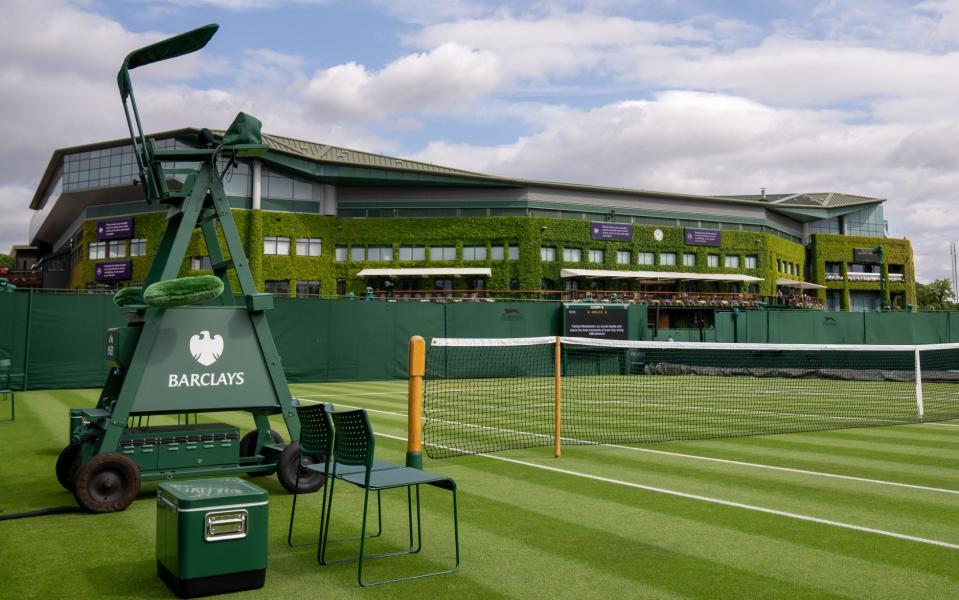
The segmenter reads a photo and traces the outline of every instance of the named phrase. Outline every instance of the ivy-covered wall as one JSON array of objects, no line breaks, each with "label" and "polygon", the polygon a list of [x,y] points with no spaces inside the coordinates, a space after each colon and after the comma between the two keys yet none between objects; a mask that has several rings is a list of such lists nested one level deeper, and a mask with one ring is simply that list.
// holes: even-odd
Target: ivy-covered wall
[{"label": "ivy-covered wall", "polygon": [[[701,273],[743,273],[763,278],[759,293],[776,294],[776,277],[800,279],[805,271],[806,249],[801,245],[766,233],[722,230],[720,247],[685,245],[683,228],[634,224],[632,242],[592,241],[590,221],[518,217],[352,219],[311,214],[234,209],[233,214],[248,256],[255,283],[262,290],[264,280],[290,281],[291,296],[295,293],[295,281],[319,281],[322,295],[336,294],[336,279],[346,280],[346,289],[360,294],[366,283],[356,275],[362,268],[413,267],[490,267],[492,272],[486,288],[496,290],[509,289],[511,279],[517,279],[521,290],[540,290],[543,279],[549,279],[562,288],[561,268],[681,271]],[[147,257],[133,257],[133,281],[144,280],[167,223],[162,213],[135,216],[134,237],[147,239]],[[335,261],[335,246],[355,246],[393,246],[393,260],[389,262]],[[490,245],[519,245],[519,260],[463,261],[462,247],[486,244],[488,258]],[[399,261],[399,246],[425,246],[428,258],[430,246],[456,246],[456,259],[452,261]],[[291,238],[290,256],[264,256],[262,239],[270,235]],[[73,287],[84,287],[93,282],[94,261],[90,261],[85,246],[82,260],[74,272]],[[322,238],[322,255],[317,257],[296,256],[294,250],[296,238]],[[661,253],[676,253],[676,265],[638,265],[637,252],[654,252],[657,264]],[[195,232],[180,274],[189,274],[189,257],[207,255],[199,232]],[[563,248],[582,249],[582,261],[574,263],[563,262]],[[546,246],[556,248],[556,261],[542,262],[539,248]],[[84,224],[84,245],[95,240],[93,219]],[[618,250],[629,250],[632,264],[617,265]],[[603,250],[603,263],[589,263],[589,250]],[[739,255],[740,268],[725,268],[725,256]],[[683,253],[696,254],[696,266],[683,266]],[[708,267],[708,254],[719,254],[719,267]],[[746,256],[756,256],[756,268],[745,268]],[[654,240],[653,231],[662,229],[663,240]],[[454,286],[465,288],[466,280],[455,279]],[[821,260],[815,281],[823,279]],[[786,264],[792,265],[791,274],[786,272]],[[909,278],[911,282],[911,252]]]},{"label": "ivy-covered wall", "polygon": [[[874,248],[881,244],[884,251],[884,263],[881,269],[881,276],[888,281],[889,265],[903,265],[903,282],[888,282],[884,302],[891,303],[891,295],[902,294],[907,304],[916,304],[915,272],[912,248],[910,242],[905,239],[861,237],[825,234],[814,234],[809,249],[812,281],[826,286],[826,290],[819,290],[819,298],[825,300],[827,290],[837,290],[841,292],[841,308],[848,311],[850,304],[849,291],[880,291],[880,282],[848,281],[848,264],[855,262],[853,258],[854,248]],[[825,266],[827,262],[840,264],[841,281],[827,281],[825,275]]]}]

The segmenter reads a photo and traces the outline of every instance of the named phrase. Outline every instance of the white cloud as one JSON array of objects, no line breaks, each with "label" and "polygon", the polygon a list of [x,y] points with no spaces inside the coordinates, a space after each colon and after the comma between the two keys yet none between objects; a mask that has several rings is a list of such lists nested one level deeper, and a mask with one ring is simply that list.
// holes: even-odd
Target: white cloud
[{"label": "white cloud", "polygon": [[500,67],[498,59],[489,52],[472,50],[458,43],[445,43],[428,52],[410,55],[394,61],[377,72],[369,72],[364,66],[352,62],[320,71],[306,85],[304,97],[312,103],[316,113],[324,118],[346,117],[359,119],[384,117],[390,114],[427,111],[442,111],[461,112],[469,108],[472,103],[495,89],[500,79]]}]

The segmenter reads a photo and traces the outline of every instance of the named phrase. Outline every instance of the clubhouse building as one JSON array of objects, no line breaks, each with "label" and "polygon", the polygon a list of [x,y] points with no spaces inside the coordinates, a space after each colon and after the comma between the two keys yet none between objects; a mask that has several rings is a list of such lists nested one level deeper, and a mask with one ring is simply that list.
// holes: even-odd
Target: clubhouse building
[{"label": "clubhouse building", "polygon": [[[873,311],[884,304],[900,309],[915,303],[913,255],[909,240],[888,238],[881,199],[838,193],[776,193],[734,196],[707,196],[504,178],[266,134],[262,136],[270,151],[225,170],[223,181],[259,288],[282,296],[377,296],[413,300],[508,297],[626,301],[670,305],[788,306]],[[16,247],[18,258],[33,269],[19,281],[27,285],[64,289],[114,288],[142,283],[165,227],[165,207],[146,204],[136,183],[135,159],[128,139],[55,150],[31,202],[30,245]],[[207,254],[197,231],[180,274],[198,274],[210,269]],[[160,148],[197,146],[198,129],[181,129],[156,135]]]}]

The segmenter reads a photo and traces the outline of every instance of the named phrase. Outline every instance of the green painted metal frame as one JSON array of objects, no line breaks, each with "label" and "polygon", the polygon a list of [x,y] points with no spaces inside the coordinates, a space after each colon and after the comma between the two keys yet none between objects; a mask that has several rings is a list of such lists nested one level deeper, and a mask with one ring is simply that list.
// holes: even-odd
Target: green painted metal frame
[{"label": "green painted metal frame", "polygon": [[[326,509],[317,556],[318,562],[325,565],[347,562],[357,562],[357,580],[360,586],[366,587],[455,573],[460,568],[460,550],[458,520],[457,486],[452,479],[410,467],[403,467],[378,471],[374,468],[375,440],[366,410],[361,409],[334,414],[334,423],[341,418],[348,426],[336,426],[337,431],[334,452],[337,457],[333,464],[333,472],[329,482],[329,504]],[[365,560],[418,553],[422,548],[422,527],[420,493],[420,485],[430,485],[451,491],[455,555],[454,567],[419,574],[374,581],[365,580],[363,576]],[[367,527],[370,492],[404,487],[407,491],[409,547],[403,550],[370,555],[366,555]],[[363,489],[364,493],[362,524],[359,539],[359,553],[356,557],[332,561],[326,559],[327,544],[332,541],[329,537],[335,483],[338,477]],[[363,467],[350,475],[338,474],[337,469],[341,462],[348,467]],[[377,484],[373,479],[377,472],[393,480]],[[413,519],[413,495],[412,490],[415,486],[416,529],[414,540]]]},{"label": "green painted metal frame", "polygon": [[[216,275],[223,281],[225,289],[218,303],[248,313],[258,347],[264,360],[274,394],[274,398],[265,398],[262,406],[249,407],[258,432],[255,456],[242,459],[236,466],[197,467],[143,472],[142,479],[149,480],[240,473],[272,473],[276,467],[275,460],[259,456],[263,445],[273,442],[268,415],[281,413],[292,439],[299,436],[300,425],[264,311],[273,305],[258,297],[248,261],[216,165],[218,156],[225,156],[232,161],[239,154],[259,151],[257,145],[220,146],[212,148],[159,150],[154,140],[144,137],[129,75],[129,69],[189,53],[203,48],[217,30],[217,25],[208,25],[133,52],[125,58],[117,78],[147,203],[167,205],[168,223],[144,286],[177,277],[195,228],[200,228]],[[136,395],[158,335],[164,309],[139,305],[126,308],[130,315],[130,325],[142,329],[129,367],[110,369],[96,408],[87,410],[84,424],[74,435],[74,439],[84,442],[74,469],[97,454],[116,451],[131,417],[158,414],[150,411],[138,411]],[[185,173],[181,168],[175,173],[187,175],[180,189],[171,191],[165,178],[174,172],[163,168],[163,162],[199,162],[200,166]],[[191,407],[191,412],[210,412],[229,409],[212,400],[209,405]],[[230,278],[231,270],[239,283],[239,303]],[[219,234],[223,237],[227,254],[220,245]],[[127,101],[132,107],[133,121]]]}]

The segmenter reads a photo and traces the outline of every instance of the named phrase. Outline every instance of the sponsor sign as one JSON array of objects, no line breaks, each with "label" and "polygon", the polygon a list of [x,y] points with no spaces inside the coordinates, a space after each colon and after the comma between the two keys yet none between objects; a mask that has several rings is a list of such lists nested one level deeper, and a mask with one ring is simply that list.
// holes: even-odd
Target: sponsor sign
[{"label": "sponsor sign", "polygon": [[569,337],[581,337],[597,339],[614,339],[623,340],[627,339],[627,311],[625,305],[600,305],[565,305],[564,323],[565,335]]},{"label": "sponsor sign", "polygon": [[132,261],[114,261],[97,263],[95,267],[95,281],[106,281],[129,280],[132,276]]},{"label": "sponsor sign", "polygon": [[255,341],[256,335],[246,308],[203,306],[164,309],[136,394],[135,411],[188,411],[198,406],[213,410],[239,409],[246,407],[270,407],[279,405],[263,355]]},{"label": "sponsor sign", "polygon": [[130,238],[133,236],[133,217],[127,218],[99,221],[96,226],[96,239],[100,240]]},{"label": "sponsor sign", "polygon": [[601,222],[591,222],[591,239],[598,240],[632,241],[632,224]]},{"label": "sponsor sign", "polygon": [[688,245],[713,246],[720,246],[721,242],[721,230],[685,228],[685,243]]},{"label": "sponsor sign", "polygon": [[854,248],[853,253],[853,261],[857,263],[876,264],[880,264],[880,255],[877,253],[874,254],[872,248]]}]

